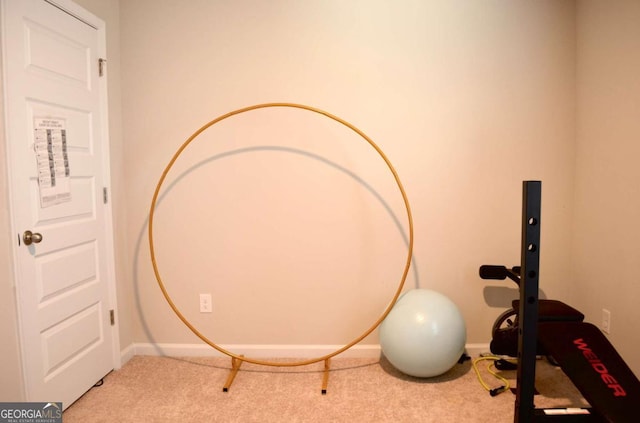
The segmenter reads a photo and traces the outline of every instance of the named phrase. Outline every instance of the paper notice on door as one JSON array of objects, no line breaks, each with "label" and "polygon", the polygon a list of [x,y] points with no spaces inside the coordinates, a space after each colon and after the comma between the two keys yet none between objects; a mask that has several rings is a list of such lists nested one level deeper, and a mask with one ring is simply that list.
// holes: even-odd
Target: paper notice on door
[{"label": "paper notice on door", "polygon": [[71,201],[70,182],[70,172],[67,147],[65,123],[64,119],[48,118],[34,118],[35,141],[34,146],[37,163],[41,207],[43,208],[66,202]]}]

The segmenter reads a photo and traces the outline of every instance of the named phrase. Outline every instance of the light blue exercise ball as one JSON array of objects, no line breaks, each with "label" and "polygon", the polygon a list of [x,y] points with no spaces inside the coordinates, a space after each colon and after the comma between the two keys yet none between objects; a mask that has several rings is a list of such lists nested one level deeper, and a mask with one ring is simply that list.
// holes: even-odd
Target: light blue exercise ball
[{"label": "light blue exercise ball", "polygon": [[451,369],[458,361],[464,352],[466,340],[466,326],[458,307],[446,296],[432,290],[424,289],[414,289],[406,292],[400,297],[380,326],[379,335],[382,352],[389,362],[397,369],[406,374],[417,377],[432,377],[440,375]]}]

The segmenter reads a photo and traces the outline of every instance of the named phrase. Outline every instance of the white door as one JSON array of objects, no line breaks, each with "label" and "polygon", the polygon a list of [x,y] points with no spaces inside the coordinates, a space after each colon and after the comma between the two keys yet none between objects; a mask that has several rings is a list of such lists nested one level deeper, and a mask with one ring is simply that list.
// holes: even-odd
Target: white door
[{"label": "white door", "polygon": [[2,31],[5,113],[10,200],[14,247],[16,290],[25,389],[27,401],[62,402],[66,408],[116,366],[117,332],[110,319],[110,310],[114,309],[113,248],[110,205],[102,198],[109,178],[106,120],[106,82],[99,75],[99,59],[105,48],[104,23],[68,0],[0,0],[2,5]]}]

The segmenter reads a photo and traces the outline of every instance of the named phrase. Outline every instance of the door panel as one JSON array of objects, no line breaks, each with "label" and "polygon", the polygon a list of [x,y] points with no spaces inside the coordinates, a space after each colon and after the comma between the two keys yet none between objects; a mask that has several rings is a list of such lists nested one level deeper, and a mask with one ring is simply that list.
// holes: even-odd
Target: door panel
[{"label": "door panel", "polygon": [[[102,199],[102,188],[107,186],[108,160],[104,127],[104,82],[98,76],[98,53],[103,47],[103,32],[43,0],[2,0],[2,13],[8,160],[10,181],[12,224],[18,239],[26,229],[42,235],[42,241],[29,245],[22,241],[15,246],[16,289],[27,401],[62,402],[66,408],[114,367],[114,336],[109,314],[114,283],[109,280],[113,267],[110,251],[111,224],[108,209]],[[50,183],[42,180],[43,172],[51,177],[51,184],[62,188],[61,198],[69,201],[41,203],[41,188]],[[39,144],[35,135],[37,120],[55,121],[65,131],[40,129]],[[59,173],[53,170],[63,162],[61,151],[65,151],[65,172]],[[67,0],[59,0],[67,7],[77,7]],[[36,156],[36,144],[41,152],[40,161]]]},{"label": "door panel", "polygon": [[65,80],[87,90],[91,89],[90,78],[90,65],[91,51],[84,45],[73,40],[60,33],[30,21],[26,20],[24,26],[26,46],[25,50],[26,68],[27,72],[45,74],[49,77]]},{"label": "door panel", "polygon": [[[61,223],[67,220],[74,219],[78,220],[83,219],[94,219],[95,211],[93,207],[93,199],[98,195],[96,192],[96,184],[93,177],[72,177],[70,182],[71,192],[79,194],[72,197],[71,202],[62,203],[54,207],[40,208],[36,211],[33,221],[35,226],[50,224],[56,222]],[[30,181],[31,196],[34,202],[39,202],[38,180],[34,177]]]},{"label": "door panel", "polygon": [[43,348],[44,372],[45,381],[57,376],[62,370],[71,365],[83,355],[88,354],[103,341],[103,335],[101,330],[100,317],[102,313],[100,302],[90,305],[85,309],[66,317],[62,320],[58,321],[55,326],[46,329],[41,332],[41,337]]},{"label": "door panel", "polygon": [[97,252],[95,242],[91,242],[83,245],[69,247],[64,250],[41,256],[36,261],[36,273],[37,283],[40,294],[39,296],[41,303],[51,299],[64,293],[64,292],[85,284],[97,281],[98,270],[97,265]]}]

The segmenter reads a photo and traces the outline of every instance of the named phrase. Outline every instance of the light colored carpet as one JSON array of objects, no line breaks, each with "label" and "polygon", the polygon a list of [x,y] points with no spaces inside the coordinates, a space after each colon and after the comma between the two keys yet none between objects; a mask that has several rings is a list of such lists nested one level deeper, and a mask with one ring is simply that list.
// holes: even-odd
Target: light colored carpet
[{"label": "light colored carpet", "polygon": [[[393,422],[512,422],[515,396],[509,391],[493,398],[482,388],[469,361],[459,364],[442,376],[424,379],[409,377],[397,371],[384,359],[332,358],[326,396],[321,394],[324,362],[302,367],[281,367],[259,366],[244,362],[228,392],[222,392],[231,368],[231,358],[176,358],[149,356],[135,356],[120,369],[109,374],[102,386],[93,388],[64,412],[64,423],[112,422]],[[538,361],[536,387],[540,394],[536,398],[536,407],[577,407],[587,405],[560,369],[552,366],[545,361]],[[495,387],[501,384],[486,372],[484,363],[479,363],[485,381]],[[500,372],[515,384],[516,371]]]}]

